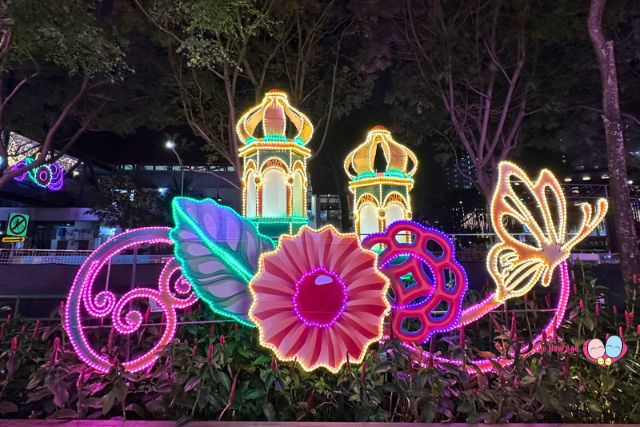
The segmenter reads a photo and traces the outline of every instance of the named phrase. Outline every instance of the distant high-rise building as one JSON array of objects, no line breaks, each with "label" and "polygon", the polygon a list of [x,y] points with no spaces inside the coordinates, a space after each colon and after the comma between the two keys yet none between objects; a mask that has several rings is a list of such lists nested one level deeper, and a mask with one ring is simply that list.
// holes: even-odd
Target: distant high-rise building
[{"label": "distant high-rise building", "polygon": [[468,176],[475,176],[475,169],[469,156],[465,154],[458,161],[458,166],[453,162],[445,168],[445,174],[448,188],[452,190],[466,190],[474,188],[473,182],[464,176],[460,171],[461,171]]}]

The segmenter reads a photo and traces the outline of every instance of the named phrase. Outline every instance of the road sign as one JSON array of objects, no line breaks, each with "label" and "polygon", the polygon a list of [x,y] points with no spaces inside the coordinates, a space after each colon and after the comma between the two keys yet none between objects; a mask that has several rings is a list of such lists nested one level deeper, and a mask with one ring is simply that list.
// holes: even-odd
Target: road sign
[{"label": "road sign", "polygon": [[7,230],[6,235],[9,236],[22,237],[26,236],[27,232],[28,225],[29,219],[29,215],[20,213],[10,213],[7,226]]},{"label": "road sign", "polygon": [[21,243],[26,241],[26,237],[20,237],[13,236],[9,237],[3,237],[2,239],[2,243]]}]

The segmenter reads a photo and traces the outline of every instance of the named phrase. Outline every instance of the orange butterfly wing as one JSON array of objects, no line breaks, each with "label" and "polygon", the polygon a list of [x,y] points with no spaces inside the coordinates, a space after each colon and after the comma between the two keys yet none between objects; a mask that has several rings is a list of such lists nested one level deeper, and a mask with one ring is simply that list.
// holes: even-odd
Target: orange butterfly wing
[{"label": "orange butterfly wing", "polygon": [[[511,298],[524,295],[540,280],[543,286],[549,286],[555,268],[569,257],[571,248],[590,233],[602,219],[607,209],[606,199],[598,199],[595,215],[590,205],[582,203],[583,220],[575,237],[566,243],[567,219],[566,200],[560,185],[552,173],[546,169],[542,171],[534,183],[515,163],[501,162],[499,166],[498,182],[491,203],[491,219],[493,227],[501,241],[489,250],[487,262],[488,269],[497,286],[497,298],[501,301]],[[513,236],[507,228],[507,220],[529,230],[532,243],[524,242]],[[533,213],[525,204],[516,190],[515,186],[520,186],[521,193],[527,194],[536,204],[536,209]]]}]

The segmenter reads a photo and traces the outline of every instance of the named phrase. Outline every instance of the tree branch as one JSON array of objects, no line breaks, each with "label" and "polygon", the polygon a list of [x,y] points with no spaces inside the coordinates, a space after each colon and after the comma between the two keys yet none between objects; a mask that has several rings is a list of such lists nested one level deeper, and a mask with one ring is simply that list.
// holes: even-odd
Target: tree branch
[{"label": "tree branch", "polygon": [[36,76],[39,73],[35,73],[31,75],[22,79],[13,89],[7,96],[0,105],[0,117],[2,117],[4,113],[4,110],[6,106],[11,100],[28,81]]},{"label": "tree branch", "polygon": [[44,140],[38,148],[38,154],[32,163],[18,168],[6,168],[0,177],[0,188],[6,184],[10,180],[40,166],[47,161],[47,156],[51,148],[54,137],[60,127],[68,117],[73,109],[79,101],[85,94],[89,85],[89,77],[85,75],[79,89],[73,97],[67,102],[58,116],[54,120],[48,130]]},{"label": "tree branch", "polygon": [[330,96],[326,122],[324,128],[323,135],[320,144],[316,150],[315,155],[316,156],[321,152],[326,140],[331,119],[334,102],[336,84],[337,70],[338,68],[342,41],[346,32],[351,25],[352,24],[348,24],[343,30],[338,40],[336,51],[336,57],[332,73],[332,83],[330,92]]}]

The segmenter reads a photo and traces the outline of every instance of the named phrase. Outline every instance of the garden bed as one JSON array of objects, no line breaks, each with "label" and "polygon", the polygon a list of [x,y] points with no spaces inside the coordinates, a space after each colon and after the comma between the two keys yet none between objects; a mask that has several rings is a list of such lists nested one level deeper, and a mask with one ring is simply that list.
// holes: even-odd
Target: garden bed
[{"label": "garden bed", "polygon": [[[342,423],[311,422],[237,422],[195,421],[182,425],[190,427],[290,427],[298,426],[311,427],[387,427],[391,424],[395,427],[427,427],[443,425],[436,423]],[[51,420],[0,420],[0,425],[4,427],[28,427],[32,426],[53,427],[117,427],[125,425],[129,427],[164,427],[175,426],[176,422],[162,421],[140,421],[106,420],[99,421],[91,420],[59,421]],[[447,425],[451,427],[467,427],[476,426],[487,427],[491,426],[518,427],[554,427],[558,426],[573,427],[591,426],[596,427],[610,427],[617,424],[549,424],[467,424],[457,423]],[[640,424],[625,424],[625,426],[640,426]]]}]

